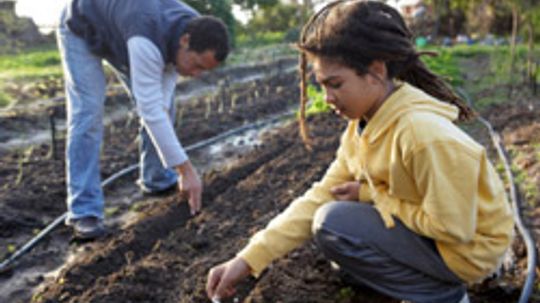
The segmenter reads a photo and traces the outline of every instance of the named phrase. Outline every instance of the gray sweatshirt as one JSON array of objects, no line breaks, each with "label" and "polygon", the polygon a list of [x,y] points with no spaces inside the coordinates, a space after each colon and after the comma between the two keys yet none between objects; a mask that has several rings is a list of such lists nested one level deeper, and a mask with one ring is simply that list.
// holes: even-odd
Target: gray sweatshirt
[{"label": "gray sweatshirt", "polygon": [[105,59],[121,72],[131,78],[131,88],[137,104],[137,110],[165,167],[174,167],[186,161],[188,157],[177,137],[169,113],[170,106],[174,106],[172,101],[178,75],[175,68],[175,59],[179,46],[179,42],[188,21],[200,15],[187,5],[176,0],[72,0],[68,6],[66,24],[71,31],[85,40],[93,53]]}]

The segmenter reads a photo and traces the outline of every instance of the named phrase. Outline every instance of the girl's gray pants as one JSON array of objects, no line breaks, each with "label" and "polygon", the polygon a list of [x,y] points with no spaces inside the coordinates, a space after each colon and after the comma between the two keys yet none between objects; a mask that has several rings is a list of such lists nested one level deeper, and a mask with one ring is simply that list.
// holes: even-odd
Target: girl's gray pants
[{"label": "girl's gray pants", "polygon": [[398,299],[421,303],[452,303],[459,302],[466,292],[465,284],[446,265],[439,254],[433,240],[421,236],[408,229],[395,217],[396,226],[389,229],[385,227],[380,215],[371,204],[355,202],[331,202],[318,209],[315,215],[313,223],[313,231],[315,241],[326,257],[339,265],[340,269],[353,278],[355,282],[369,287],[381,293]]}]

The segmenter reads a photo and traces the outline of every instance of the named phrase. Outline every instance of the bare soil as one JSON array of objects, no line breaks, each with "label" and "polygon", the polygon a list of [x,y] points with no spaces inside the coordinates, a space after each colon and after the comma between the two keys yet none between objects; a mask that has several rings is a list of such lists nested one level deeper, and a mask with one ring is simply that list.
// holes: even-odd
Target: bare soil
[{"label": "bare soil", "polygon": [[[206,274],[211,267],[230,258],[247,243],[250,236],[263,227],[315,181],[320,178],[333,158],[345,122],[330,113],[309,118],[314,140],[312,153],[307,151],[299,138],[296,124],[292,123],[264,138],[263,143],[228,167],[205,174],[204,211],[195,217],[189,216],[187,204],[174,195],[146,204],[136,210],[136,219],[130,226],[115,229],[112,235],[93,243],[73,244],[74,258],[67,262],[55,278],[42,283],[43,277],[28,281],[28,287],[42,284],[33,295],[33,302],[209,302],[205,295]],[[44,145],[35,148],[26,159],[23,152],[4,154],[0,160],[0,183],[4,185],[0,192],[0,227],[1,249],[7,251],[7,245],[43,226],[65,210],[63,161],[48,159],[49,146]],[[350,285],[341,280],[310,241],[272,265],[261,278],[242,284],[236,296],[226,302],[399,302],[369,290]],[[277,77],[241,87],[238,91],[218,93],[211,101],[203,97],[179,112],[178,132],[184,145],[212,136],[230,128],[283,111],[298,100],[296,77]],[[483,111],[482,115],[492,121],[497,130],[501,132],[507,148],[513,150],[516,167],[524,173],[522,191],[526,191],[531,182],[537,189],[540,185],[539,122],[540,113],[538,97],[532,97],[520,103],[506,104]],[[108,128],[103,151],[103,176],[107,176],[136,161],[137,149],[135,141],[137,124],[126,120],[114,124]],[[524,277],[525,249],[519,236],[513,246],[516,256],[516,268],[499,280],[491,280],[469,288],[472,302],[516,302]],[[522,208],[527,223],[537,238],[540,234],[540,205],[537,197],[531,193],[531,197]],[[36,249],[21,266],[36,266],[54,258],[55,250]],[[493,161],[497,163],[486,132],[476,124],[463,126],[490,151]],[[51,236],[50,245],[70,239],[68,231],[62,228]],[[10,302],[29,301],[29,296],[13,294]],[[121,182],[108,191],[111,195],[122,191]],[[540,302],[540,292],[536,289],[530,302]],[[237,106],[232,110],[233,98]],[[18,275],[16,269],[10,274]]]}]

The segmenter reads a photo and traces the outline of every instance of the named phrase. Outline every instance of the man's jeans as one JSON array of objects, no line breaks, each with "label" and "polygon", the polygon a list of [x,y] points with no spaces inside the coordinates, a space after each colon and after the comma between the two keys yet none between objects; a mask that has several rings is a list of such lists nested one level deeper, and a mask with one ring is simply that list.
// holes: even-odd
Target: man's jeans
[{"label": "man's jeans", "polygon": [[[61,53],[66,91],[67,126],[66,153],[66,174],[68,215],[66,222],[70,224],[72,220],[91,216],[103,219],[104,200],[103,191],[101,187],[100,164],[100,152],[103,133],[103,118],[106,82],[101,59],[90,52],[84,40],[72,33],[66,26],[64,20],[64,12],[57,33],[58,46]],[[140,135],[140,176],[138,182],[143,191],[159,191],[170,187],[177,182],[177,175],[173,170],[164,168],[154,147],[145,129],[141,126]],[[174,106],[171,106],[171,119],[174,119]]]}]

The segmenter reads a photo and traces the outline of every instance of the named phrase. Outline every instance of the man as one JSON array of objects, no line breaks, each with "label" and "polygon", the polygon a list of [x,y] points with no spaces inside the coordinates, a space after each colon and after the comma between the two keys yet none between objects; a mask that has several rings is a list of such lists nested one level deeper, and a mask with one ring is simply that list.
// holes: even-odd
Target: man
[{"label": "man", "polygon": [[202,182],[174,132],[174,91],[178,74],[196,77],[204,71],[214,68],[224,61],[229,51],[227,29],[221,20],[208,16],[201,16],[189,6],[176,0],[70,0],[62,15],[58,32],[58,42],[64,70],[67,100],[67,119],[68,129],[66,155],[67,161],[67,194],[68,216],[65,223],[72,226],[77,237],[89,239],[104,235],[103,214],[104,197],[100,183],[99,157],[103,130],[102,122],[106,83],[101,60],[106,60],[126,79],[136,103],[138,113],[141,119],[140,172],[138,183],[144,193],[158,193],[178,186],[181,193],[187,195],[192,215],[201,209]]}]

